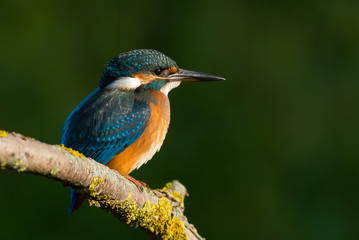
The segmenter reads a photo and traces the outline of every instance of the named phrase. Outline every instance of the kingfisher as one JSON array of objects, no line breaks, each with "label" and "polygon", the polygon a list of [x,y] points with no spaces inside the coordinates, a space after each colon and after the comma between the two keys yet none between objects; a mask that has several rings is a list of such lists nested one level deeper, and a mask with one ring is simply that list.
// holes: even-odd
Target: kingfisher
[{"label": "kingfisher", "polygon": [[[155,153],[159,151],[168,129],[170,120],[170,104],[167,96],[170,90],[179,86],[182,81],[216,81],[225,80],[224,78],[208,74],[181,69],[177,65],[175,61],[158,51],[150,49],[140,49],[122,53],[112,59],[106,64],[98,87],[77,106],[70,114],[65,121],[62,132],[61,142],[64,146],[78,151],[100,163],[106,165],[110,168],[116,170],[125,177],[141,188],[144,183],[129,176],[130,172],[138,168],[152,158]],[[71,201],[69,213],[71,213],[79,208],[84,200],[84,196],[70,188]]]}]

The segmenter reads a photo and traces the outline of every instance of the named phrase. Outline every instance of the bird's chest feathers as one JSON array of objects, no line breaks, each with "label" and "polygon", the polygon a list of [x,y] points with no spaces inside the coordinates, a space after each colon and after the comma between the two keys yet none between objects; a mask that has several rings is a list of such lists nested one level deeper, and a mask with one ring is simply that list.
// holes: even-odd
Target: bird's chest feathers
[{"label": "bird's chest feathers", "polygon": [[156,91],[156,97],[157,103],[150,103],[151,113],[151,117],[149,121],[148,125],[142,136],[138,139],[143,141],[142,147],[148,151],[145,155],[142,163],[135,167],[138,167],[149,160],[156,152],[160,150],[160,146],[161,147],[168,129],[169,124],[170,120],[170,110],[168,98],[162,93]]},{"label": "bird's chest feathers", "polygon": [[111,168],[115,169],[121,173],[121,174],[126,175],[136,168],[138,168],[152,158],[155,153],[160,150],[166,134],[169,125],[170,119],[170,108],[168,98],[162,93],[158,91],[152,91],[152,99],[149,104],[151,109],[151,116],[147,126],[140,138],[122,152],[114,156],[110,162],[107,165]]}]

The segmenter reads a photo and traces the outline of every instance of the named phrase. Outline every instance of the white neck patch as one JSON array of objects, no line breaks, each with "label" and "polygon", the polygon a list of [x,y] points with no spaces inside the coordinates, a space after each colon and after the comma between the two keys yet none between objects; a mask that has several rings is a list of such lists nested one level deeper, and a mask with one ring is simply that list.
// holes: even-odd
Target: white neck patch
[{"label": "white neck patch", "polygon": [[[134,90],[141,86],[141,80],[135,77],[122,77],[115,80],[105,87],[105,89],[109,90],[113,89],[130,90]],[[181,82],[179,81],[175,81],[173,82],[169,82],[164,85],[164,87],[162,87],[160,91],[166,95],[167,96],[170,91],[174,88],[178,87],[179,86]]]},{"label": "white neck patch", "polygon": [[161,88],[161,92],[165,94],[167,96],[170,91],[174,88],[178,87],[179,86],[181,82],[179,81],[175,81],[173,82],[169,82],[164,85],[165,86]]},{"label": "white neck patch", "polygon": [[115,80],[105,87],[105,89],[118,89],[129,90],[133,90],[140,86],[141,84],[141,80],[135,77],[121,77]]}]

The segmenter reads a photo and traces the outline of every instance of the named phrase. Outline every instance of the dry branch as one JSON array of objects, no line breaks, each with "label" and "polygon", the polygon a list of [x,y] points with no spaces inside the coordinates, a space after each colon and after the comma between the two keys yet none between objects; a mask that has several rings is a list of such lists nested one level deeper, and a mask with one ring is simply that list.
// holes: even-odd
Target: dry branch
[{"label": "dry branch", "polygon": [[16,133],[7,133],[0,130],[0,164],[1,168],[40,175],[62,182],[84,193],[89,198],[89,203],[101,208],[129,225],[133,225],[142,229],[149,233],[152,238],[157,239],[203,239],[197,232],[193,225],[189,224],[185,215],[183,202],[187,192],[186,188],[176,180],[168,184],[162,190],[152,190],[146,189],[142,192],[131,182],[117,172],[91,159],[82,156],[76,152],[69,151],[58,145],[49,145],[21,135]]}]

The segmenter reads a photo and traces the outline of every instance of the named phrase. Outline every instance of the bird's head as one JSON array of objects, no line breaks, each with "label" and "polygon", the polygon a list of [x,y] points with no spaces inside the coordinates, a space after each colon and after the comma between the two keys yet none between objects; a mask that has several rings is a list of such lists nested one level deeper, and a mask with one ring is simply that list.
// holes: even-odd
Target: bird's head
[{"label": "bird's head", "polygon": [[178,86],[183,81],[212,81],[225,80],[223,78],[208,74],[185,70],[178,67],[175,61],[158,51],[149,49],[140,49],[122,53],[117,57],[110,60],[104,69],[100,84],[100,88],[105,89],[117,89],[126,91],[151,89],[161,91],[167,95],[170,90]]}]

